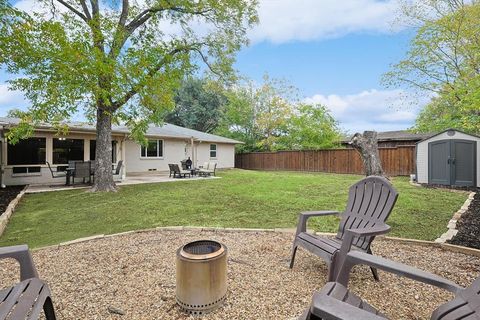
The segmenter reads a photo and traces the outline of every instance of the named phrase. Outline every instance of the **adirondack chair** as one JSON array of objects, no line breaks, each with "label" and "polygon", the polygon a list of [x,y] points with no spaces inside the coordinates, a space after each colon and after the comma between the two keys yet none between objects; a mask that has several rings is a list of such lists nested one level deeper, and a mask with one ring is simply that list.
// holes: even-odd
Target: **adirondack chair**
[{"label": "adirondack chair", "polygon": [[43,308],[46,320],[54,320],[56,319],[49,288],[46,283],[39,279],[37,272],[34,266],[32,258],[26,245],[20,245],[18,246],[6,247],[0,248],[0,259],[12,258],[18,261],[20,265],[20,282],[11,287],[0,290],[0,320],[22,320],[26,319],[30,320],[39,319]]},{"label": "adirondack chair", "polygon": [[303,313],[299,320],[383,320],[388,319],[370,305],[347,289],[351,270],[356,265],[362,264],[377,268],[385,271],[444,289],[455,294],[455,298],[435,309],[431,316],[431,320],[480,320],[480,276],[469,287],[464,288],[447,279],[415,268],[407,265],[358,251],[351,251],[342,256],[343,252],[348,251],[354,236],[360,236],[360,233],[352,232],[347,243],[342,248],[341,257],[344,257],[336,282],[329,282],[318,292],[314,294],[310,308]]},{"label": "adirondack chair", "polygon": [[[370,246],[375,236],[387,233],[390,229],[385,223],[393,208],[397,200],[398,194],[389,181],[382,177],[374,176],[369,176],[350,187],[348,201],[345,211],[341,213],[334,211],[310,211],[300,213],[291,255],[290,268],[293,268],[296,253],[298,246],[302,247],[326,261],[329,269],[328,274],[328,281],[333,281],[336,277],[338,270],[337,256],[343,241],[346,229],[352,228],[358,231],[359,236],[353,240],[353,248],[362,252],[372,253]],[[307,232],[307,220],[312,217],[327,215],[340,215],[341,219],[337,235],[333,239],[314,235]],[[378,281],[378,275],[375,268],[371,268],[374,278]]]}]

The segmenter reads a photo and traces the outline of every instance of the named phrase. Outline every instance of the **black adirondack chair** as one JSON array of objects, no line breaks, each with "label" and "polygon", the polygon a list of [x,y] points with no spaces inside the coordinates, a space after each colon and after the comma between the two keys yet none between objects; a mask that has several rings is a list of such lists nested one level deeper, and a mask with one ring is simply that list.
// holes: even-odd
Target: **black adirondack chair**
[{"label": "black adirondack chair", "polygon": [[[300,213],[295,237],[292,250],[290,268],[293,268],[296,253],[298,246],[302,247],[325,260],[329,268],[328,277],[328,281],[333,281],[336,277],[339,265],[336,259],[343,241],[346,229],[356,229],[359,235],[353,241],[353,248],[360,251],[366,252],[371,254],[371,250],[370,246],[375,236],[387,233],[390,229],[385,223],[393,208],[397,200],[398,194],[389,181],[383,177],[373,176],[369,176],[350,187],[348,201],[345,211],[341,213],[334,211],[312,211]],[[323,216],[328,215],[339,215],[341,219],[338,232],[334,239],[323,237],[307,233],[307,221],[310,217]],[[378,275],[375,268],[371,268],[375,280],[378,280]]]},{"label": "black adirondack chair", "polygon": [[303,313],[299,320],[383,320],[387,318],[352,292],[347,289],[351,270],[356,265],[366,265],[444,289],[455,294],[455,298],[435,309],[431,316],[431,320],[480,320],[480,276],[469,287],[464,288],[451,281],[434,274],[428,273],[410,266],[396,262],[380,257],[357,251],[348,252],[354,236],[359,236],[359,233],[352,232],[342,249],[340,259],[341,267],[335,282],[329,282],[318,292],[314,294],[310,308]]},{"label": "black adirondack chair", "polygon": [[20,245],[18,246],[6,247],[0,248],[0,259],[12,258],[18,261],[20,265],[20,282],[9,288],[0,289],[0,320],[21,320],[28,319],[30,320],[39,319],[43,309],[46,320],[55,320],[55,314],[51,298],[51,294],[49,288],[46,283],[39,279],[37,272],[34,266],[32,258],[26,245]]}]

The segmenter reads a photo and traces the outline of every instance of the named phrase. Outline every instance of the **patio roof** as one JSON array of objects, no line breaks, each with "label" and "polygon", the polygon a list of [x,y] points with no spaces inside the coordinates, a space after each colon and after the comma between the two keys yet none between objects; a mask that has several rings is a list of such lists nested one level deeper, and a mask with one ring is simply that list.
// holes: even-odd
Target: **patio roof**
[{"label": "patio roof", "polygon": [[[146,136],[153,137],[173,138],[182,139],[189,139],[193,138],[196,141],[223,143],[232,144],[243,144],[243,142],[236,140],[199,131],[167,123],[162,124],[164,125],[158,126],[151,124],[147,130]],[[89,132],[94,133],[96,130],[95,124],[84,122],[67,122],[63,124],[68,126],[69,130],[76,131]],[[0,117],[0,126],[6,127],[6,128],[18,125],[22,121],[18,118]],[[130,134],[130,131],[126,125],[112,125],[112,133],[121,134]],[[50,130],[55,130],[52,124],[42,123],[36,126],[37,129]]]}]

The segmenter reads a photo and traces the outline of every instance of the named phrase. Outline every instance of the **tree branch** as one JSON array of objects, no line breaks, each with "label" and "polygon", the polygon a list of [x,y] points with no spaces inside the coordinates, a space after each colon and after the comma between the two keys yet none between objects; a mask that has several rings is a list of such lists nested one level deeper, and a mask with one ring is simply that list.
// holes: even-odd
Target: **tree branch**
[{"label": "tree branch", "polygon": [[84,21],[87,23],[88,23],[88,18],[83,14],[72,6],[63,0],[56,0],[60,3],[73,13],[79,17]]},{"label": "tree branch", "polygon": [[[194,43],[196,44],[187,45],[173,49],[167,54],[152,68],[147,72],[146,78],[153,77],[165,64],[171,57],[178,53],[182,52],[186,52],[196,50],[196,47],[202,44],[196,43]],[[116,101],[112,103],[111,108],[112,112],[116,110],[122,106],[130,100],[133,96],[137,94],[142,87],[142,81],[140,81],[132,87],[123,97]]]},{"label": "tree branch", "polygon": [[82,4],[82,8],[84,12],[84,13],[88,20],[92,20],[90,19],[92,18],[88,8],[86,4],[85,0],[80,0],[81,6]]}]

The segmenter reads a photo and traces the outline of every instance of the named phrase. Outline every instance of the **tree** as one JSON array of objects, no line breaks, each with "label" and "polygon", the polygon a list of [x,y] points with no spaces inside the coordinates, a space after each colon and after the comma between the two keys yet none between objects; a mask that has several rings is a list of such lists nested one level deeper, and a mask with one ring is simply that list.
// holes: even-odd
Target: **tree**
[{"label": "tree", "polygon": [[287,125],[293,111],[296,89],[282,80],[276,79],[272,79],[267,75],[265,75],[262,84],[258,86],[249,81],[239,84],[235,87],[227,91],[227,96],[228,102],[225,108],[221,123],[217,133],[244,141],[245,145],[241,147],[240,151],[269,151],[278,149],[281,137],[285,135],[287,130]]},{"label": "tree", "polygon": [[[78,111],[83,110],[90,121],[96,120],[97,137],[95,183],[92,190],[103,191],[115,190],[111,169],[111,123],[124,122],[130,128],[133,138],[145,143],[144,134],[150,122],[159,124],[165,115],[173,106],[173,94],[184,75],[195,70],[198,61],[204,62],[213,73],[221,75],[231,74],[234,55],[242,45],[247,43],[246,30],[257,21],[256,0],[148,0],[140,2],[129,1],[67,0],[39,1],[46,11],[31,14],[18,10],[5,0],[0,0],[0,64],[10,73],[18,76],[9,82],[11,88],[21,90],[31,102],[31,107],[22,119],[24,125],[32,125],[40,121],[52,123],[61,129],[62,122]],[[168,26],[173,26],[181,31],[171,33],[164,30]],[[26,129],[11,131],[12,136],[25,134]]]},{"label": "tree", "polygon": [[281,138],[281,144],[283,149],[292,150],[301,150],[324,149],[332,148],[338,145],[341,138],[341,133],[337,123],[325,106],[300,103],[295,106],[295,110],[288,122],[286,135]]},{"label": "tree", "polygon": [[379,154],[378,147],[377,132],[373,131],[364,131],[364,134],[357,133],[353,136],[349,144],[360,153],[364,166],[366,176],[374,175],[379,176],[383,176],[383,170]]},{"label": "tree", "polygon": [[227,99],[223,93],[223,89],[217,83],[203,79],[190,78],[184,80],[181,87],[176,91],[175,98],[175,108],[165,119],[167,122],[181,126],[201,131],[210,133],[217,127],[221,117],[221,109],[225,106]]},{"label": "tree", "polygon": [[417,124],[418,129],[429,129],[424,125],[428,122],[434,126],[444,128],[452,126],[469,131],[480,132],[480,55],[478,55],[480,48],[480,1],[476,0],[465,2],[461,0],[421,0],[403,5],[403,17],[407,23],[417,28],[417,32],[411,43],[405,58],[393,66],[392,70],[385,75],[384,82],[389,86],[406,86],[423,95],[429,94],[435,98],[422,113]]}]

